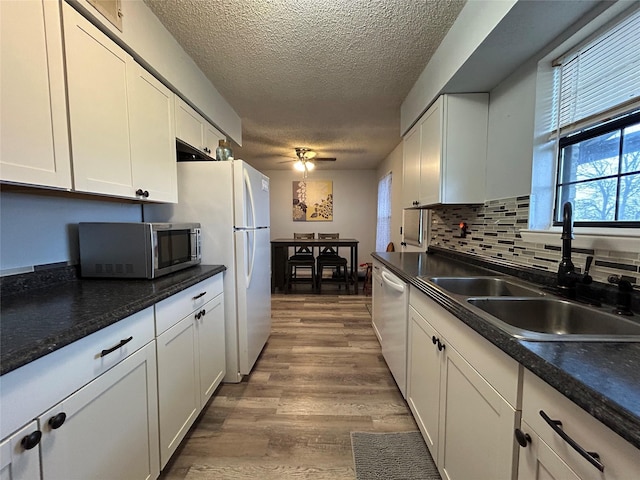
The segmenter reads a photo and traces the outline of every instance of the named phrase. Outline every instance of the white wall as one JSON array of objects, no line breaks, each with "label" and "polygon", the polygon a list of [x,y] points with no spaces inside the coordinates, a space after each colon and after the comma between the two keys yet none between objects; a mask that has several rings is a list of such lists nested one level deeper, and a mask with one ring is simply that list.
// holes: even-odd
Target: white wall
[{"label": "white wall", "polygon": [[391,196],[392,207],[391,230],[391,240],[398,252],[402,238],[400,231],[402,224],[403,213],[402,204],[403,172],[403,145],[402,141],[396,147],[379,165],[376,174],[377,174],[376,183],[384,176],[390,172],[392,173]]},{"label": "white wall", "polygon": [[32,266],[62,262],[74,264],[79,263],[77,228],[77,222],[94,221],[141,221],[141,205],[126,203],[119,203],[97,199],[83,199],[25,193],[1,192],[0,197],[0,272],[4,274],[30,271]]},{"label": "white wall", "polygon": [[503,0],[501,1],[468,1],[456,20],[403,102],[401,108],[401,134],[405,134],[413,124],[438,96],[447,83],[483,42],[491,32],[509,12],[515,4],[516,0]]},{"label": "white wall", "polygon": [[301,173],[292,170],[266,170],[262,172],[270,178],[271,238],[291,238],[294,232],[339,233],[341,238],[354,238],[359,240],[358,251],[358,264],[372,261],[370,255],[375,249],[375,241],[377,206],[377,175],[375,170],[316,170],[309,174],[308,180],[333,180],[334,209],[332,222],[296,222],[292,221],[293,181],[302,180]]}]

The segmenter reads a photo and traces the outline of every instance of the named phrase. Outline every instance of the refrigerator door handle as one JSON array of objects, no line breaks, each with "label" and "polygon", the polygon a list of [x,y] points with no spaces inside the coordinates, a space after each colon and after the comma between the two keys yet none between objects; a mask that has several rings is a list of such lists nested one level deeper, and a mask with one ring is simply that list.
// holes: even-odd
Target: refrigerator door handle
[{"label": "refrigerator door handle", "polygon": [[[245,226],[256,227],[255,208],[255,204],[253,195],[253,191],[249,174],[247,169],[244,169],[243,172],[244,182],[249,202],[251,219],[251,223]],[[248,218],[244,220],[249,220]]]},{"label": "refrigerator door handle", "polygon": [[247,289],[251,284],[252,276],[254,267],[256,251],[256,245],[255,238],[251,239],[251,235],[255,236],[255,232],[250,230],[245,230],[244,233],[246,238],[245,245],[246,270],[245,275],[245,280]]}]

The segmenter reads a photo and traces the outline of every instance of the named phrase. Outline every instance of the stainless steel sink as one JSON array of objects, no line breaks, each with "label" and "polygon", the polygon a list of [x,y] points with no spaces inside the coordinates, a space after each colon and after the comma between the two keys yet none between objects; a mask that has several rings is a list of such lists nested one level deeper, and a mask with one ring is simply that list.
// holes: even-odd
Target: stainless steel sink
[{"label": "stainless steel sink", "polygon": [[475,296],[490,297],[514,296],[523,297],[535,297],[543,295],[539,291],[529,288],[499,277],[432,277],[427,279],[448,292],[469,297]]},{"label": "stainless steel sink", "polygon": [[539,341],[609,341],[636,342],[640,341],[640,322],[633,317],[623,317],[594,308],[554,298],[515,298],[511,297],[495,298],[470,298],[466,302],[486,313],[483,317],[508,333],[520,339]]}]

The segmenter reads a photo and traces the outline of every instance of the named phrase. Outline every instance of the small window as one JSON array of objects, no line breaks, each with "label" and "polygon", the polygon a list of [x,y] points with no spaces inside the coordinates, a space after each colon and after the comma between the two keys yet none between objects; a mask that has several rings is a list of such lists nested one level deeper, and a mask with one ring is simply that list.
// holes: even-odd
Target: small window
[{"label": "small window", "polygon": [[376,251],[384,251],[391,240],[391,190],[392,174],[389,173],[379,180],[378,189],[377,222],[376,237]]},{"label": "small window", "polygon": [[553,62],[556,68],[554,90],[556,99],[552,137],[557,138],[558,166],[556,183],[554,226],[562,222],[562,205],[568,201],[573,204],[574,220],[576,226],[640,227],[640,80],[640,15],[640,10],[636,10],[611,27],[604,30],[590,40]]}]

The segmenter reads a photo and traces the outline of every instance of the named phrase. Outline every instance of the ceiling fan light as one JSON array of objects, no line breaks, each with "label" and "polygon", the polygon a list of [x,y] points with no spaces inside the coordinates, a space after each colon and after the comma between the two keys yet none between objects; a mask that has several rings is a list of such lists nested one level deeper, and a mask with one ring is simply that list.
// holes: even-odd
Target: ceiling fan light
[{"label": "ceiling fan light", "polygon": [[315,168],[315,164],[314,163],[310,161],[307,161],[305,162],[307,170],[310,171],[314,169]]},{"label": "ceiling fan light", "polygon": [[303,172],[305,170],[305,166],[301,160],[299,160],[294,163],[294,168],[299,171]]}]

